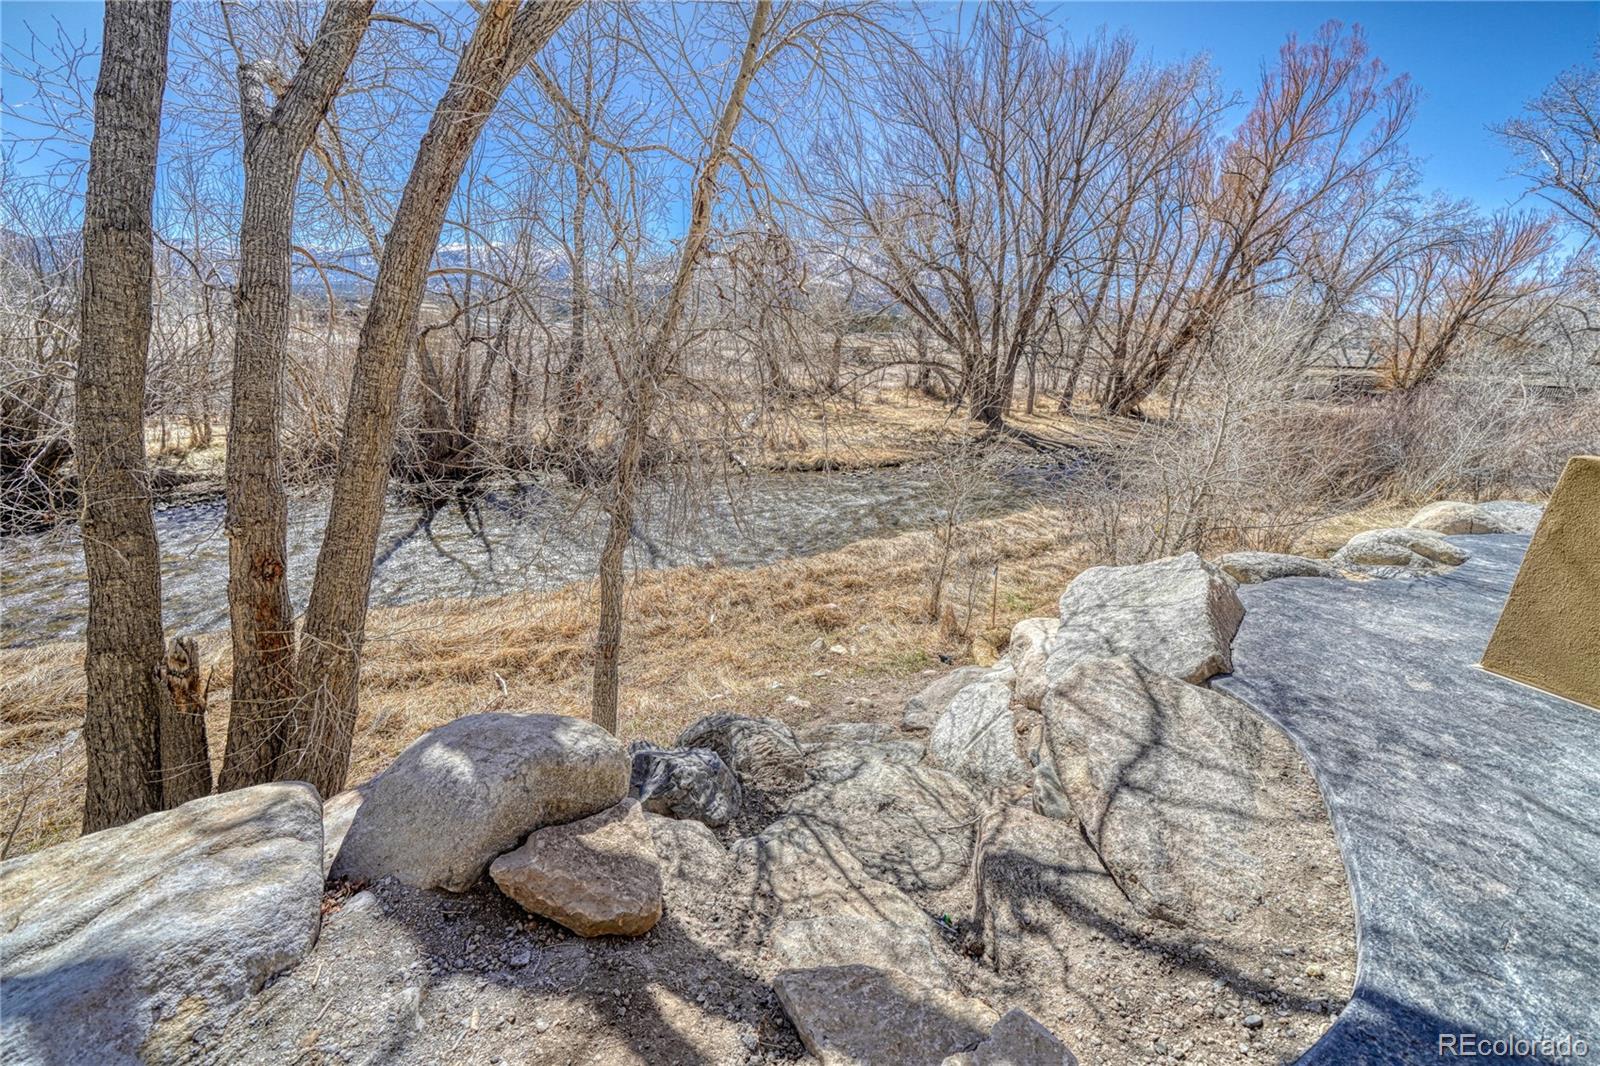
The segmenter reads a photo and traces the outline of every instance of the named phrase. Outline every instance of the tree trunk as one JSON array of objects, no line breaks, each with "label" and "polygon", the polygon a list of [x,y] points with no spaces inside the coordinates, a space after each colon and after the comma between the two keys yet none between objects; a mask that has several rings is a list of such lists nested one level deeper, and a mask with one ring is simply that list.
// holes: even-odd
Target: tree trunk
[{"label": "tree trunk", "polygon": [[244,147],[244,188],[239,271],[235,292],[236,317],[230,427],[226,462],[229,557],[228,589],[233,651],[233,675],[228,736],[219,787],[226,790],[269,781],[281,749],[282,726],[294,696],[292,608],[288,585],[286,500],[281,449],[283,394],[290,320],[292,234],[295,194],[303,157],[352,59],[366,26],[374,0],[334,0],[327,8],[305,61],[270,113],[265,105],[266,69],[249,64],[239,71]]},{"label": "tree trunk", "polygon": [[203,723],[177,713],[163,678],[165,651],[161,616],[160,563],[147,476],[144,437],[145,382],[152,316],[152,211],[171,4],[165,0],[110,4],[106,6],[84,213],[79,355],[76,380],[76,453],[82,504],[81,530],[89,589],[84,737],[88,762],[83,832],[118,825],[210,791],[210,768],[205,756]]},{"label": "tree trunk", "polygon": [[579,390],[586,359],[586,340],[588,311],[586,206],[589,194],[588,183],[589,147],[586,139],[575,161],[574,171],[576,194],[573,216],[573,247],[569,344],[557,377],[556,419],[551,446],[559,467],[573,480],[577,480],[575,464],[579,450]]},{"label": "tree trunk", "polygon": [[633,522],[633,502],[641,456],[653,414],[660,380],[669,372],[675,338],[697,263],[707,241],[720,170],[728,157],[771,15],[771,0],[757,0],[737,74],[692,189],[689,223],[660,322],[650,342],[641,351],[625,435],[615,469],[608,530],[600,567],[600,608],[592,692],[592,718],[614,734],[618,723],[620,642],[622,629],[623,557]]},{"label": "tree trunk", "polygon": [[309,781],[326,797],[344,787],[357,708],[357,683],[372,572],[398,418],[399,396],[408,351],[413,341],[428,268],[439,239],[446,209],[478,136],[511,76],[539,50],[578,6],[578,0],[529,1],[518,12],[515,0],[490,0],[482,6],[478,22],[421,143],[385,243],[377,277],[358,344],[330,510],[319,555],[296,668],[299,696],[276,777]]}]

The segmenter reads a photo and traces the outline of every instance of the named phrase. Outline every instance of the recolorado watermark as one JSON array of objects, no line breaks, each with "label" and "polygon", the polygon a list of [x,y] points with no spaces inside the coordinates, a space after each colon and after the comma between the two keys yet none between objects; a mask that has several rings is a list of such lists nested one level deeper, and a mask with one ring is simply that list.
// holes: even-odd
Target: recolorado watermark
[{"label": "recolorado watermark", "polygon": [[1475,1058],[1538,1057],[1562,1061],[1586,1058],[1590,1049],[1587,1041],[1568,1034],[1556,1037],[1486,1036],[1474,1033],[1440,1033],[1438,1039],[1438,1056],[1443,1057]]}]

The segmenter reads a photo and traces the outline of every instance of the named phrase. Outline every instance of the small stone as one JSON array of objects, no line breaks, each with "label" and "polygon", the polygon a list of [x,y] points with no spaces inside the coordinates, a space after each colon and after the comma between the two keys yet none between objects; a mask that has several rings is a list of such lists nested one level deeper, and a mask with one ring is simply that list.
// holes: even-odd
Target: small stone
[{"label": "small stone", "polygon": [[1243,1020],[1244,1027],[1248,1029],[1258,1029],[1262,1027],[1264,1023],[1263,1017],[1258,1014],[1251,1014],[1245,1016]]},{"label": "small stone", "polygon": [[653,927],[661,916],[663,906],[660,861],[639,803],[631,799],[581,821],[534,831],[522,847],[495,860],[489,871],[497,886],[529,912],[546,917],[583,936],[643,934]]}]

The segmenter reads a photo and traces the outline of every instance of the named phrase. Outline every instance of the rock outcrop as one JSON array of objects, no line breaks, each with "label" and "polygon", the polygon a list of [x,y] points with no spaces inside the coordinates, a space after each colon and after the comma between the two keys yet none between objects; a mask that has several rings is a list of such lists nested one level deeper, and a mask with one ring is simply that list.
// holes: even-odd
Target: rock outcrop
[{"label": "rock outcrop", "polygon": [[998,971],[1027,984],[1048,988],[1073,961],[1076,930],[1125,927],[1133,916],[1125,898],[1083,836],[1077,823],[1042,816],[1016,806],[999,811],[987,825],[976,866],[974,923],[981,934],[985,959]]},{"label": "rock outcrop", "polygon": [[373,880],[390,875],[413,887],[464,891],[481,879],[491,862],[540,827],[572,821],[616,805],[628,792],[629,762],[621,746],[603,727],[562,715],[497,713],[466,716],[430,731],[406,748],[388,769],[358,790],[361,798],[330,871],[332,877]]},{"label": "rock outcrop", "polygon": [[684,729],[676,739],[679,748],[706,748],[714,751],[733,772],[745,789],[776,795],[788,793],[804,786],[806,782],[805,754],[793,731],[777,719],[747,717],[730,714],[715,714],[701,718]]},{"label": "rock outcrop", "polygon": [[0,1035],[6,1063],[97,1064],[184,1061],[212,1040],[232,1014],[272,976],[295,965],[317,942],[322,891],[322,805],[310,785],[278,782],[212,796],[0,864],[0,981],[5,986]]},{"label": "rock outcrop", "polygon": [[978,666],[964,666],[948,672],[934,679],[907,701],[901,722],[905,729],[916,731],[930,730],[960,691],[967,686],[987,679],[991,668]]},{"label": "rock outcrop", "polygon": [[1028,784],[1032,770],[1017,752],[1016,721],[1011,709],[1012,690],[1006,685],[992,681],[980,681],[963,687],[955,696],[933,726],[927,745],[928,758],[934,765],[962,776],[981,788],[1004,788]]},{"label": "rock outcrop", "polygon": [[608,810],[572,823],[545,827],[530,834],[523,846],[494,860],[489,873],[497,886],[526,910],[552,920],[582,936],[639,935],[652,929],[663,913],[663,894],[660,860],[642,809],[636,800],[629,799]]},{"label": "rock outcrop", "polygon": [[833,830],[869,873],[908,890],[945,888],[966,874],[979,802],[971,787],[960,777],[937,768],[903,760],[917,749],[899,748],[891,743],[836,750],[825,764],[815,765],[816,782],[788,799],[785,811]]},{"label": "rock outcrop", "polygon": [[1443,535],[1496,534],[1517,532],[1516,526],[1503,520],[1491,511],[1479,504],[1457,501],[1441,501],[1422,508],[1406,523],[1406,528],[1432,531]]},{"label": "rock outcrop", "polygon": [[1390,528],[1362,532],[1355,535],[1332,557],[1332,563],[1339,567],[1428,567],[1436,564],[1454,566],[1465,562],[1470,553],[1446,540],[1443,535],[1424,529]]},{"label": "rock outcrop", "polygon": [[1024,705],[1034,710],[1040,710],[1047,685],[1044,668],[1050,649],[1050,643],[1060,628],[1060,618],[1030,618],[1018,622],[1012,629],[1007,651],[1007,659],[1016,673],[1015,686],[1016,696]]},{"label": "rock outcrop", "polygon": [[1334,577],[1338,572],[1326,561],[1297,555],[1260,551],[1239,551],[1226,554],[1217,559],[1217,566],[1240,585],[1253,584],[1290,577]]},{"label": "rock outcrop", "polygon": [[738,813],[742,800],[742,791],[737,778],[716,752],[708,748],[664,749],[643,741],[635,741],[628,747],[632,758],[629,795],[640,801],[646,811],[676,818],[696,820],[713,827],[724,825]]},{"label": "rock outcrop", "polygon": [[1289,742],[1244,703],[1221,693],[1148,671],[1128,657],[1081,662],[1066,674],[1046,698],[1046,742],[1053,765],[1090,844],[1130,901],[1142,914],[1181,924],[1195,915],[1251,898],[1260,876],[1260,862],[1240,848],[1244,833],[1257,814],[1258,797],[1269,790],[1263,774],[1265,744]]},{"label": "rock outcrop", "polygon": [[806,1047],[825,1066],[940,1066],[949,1055],[977,1047],[997,1022],[996,1013],[984,1004],[944,989],[922,984],[895,970],[863,965],[784,970],[773,983],[775,993]]},{"label": "rock outcrop", "polygon": [[1231,671],[1231,644],[1245,613],[1233,580],[1194,553],[1137,565],[1093,567],[1085,571],[1070,583],[1060,600],[1061,627],[1050,641],[1045,670],[1048,690],[1079,661],[1127,655],[1149,670],[1199,684],[1212,676]]},{"label": "rock outcrop", "polygon": [[770,930],[771,973],[786,969],[856,964],[889,965],[922,981],[936,984],[947,983],[955,962],[932,918],[900,888],[872,876],[831,828],[796,816],[784,816],[755,836],[738,840],[731,850],[735,871],[732,882],[753,909],[747,920],[752,929]]}]

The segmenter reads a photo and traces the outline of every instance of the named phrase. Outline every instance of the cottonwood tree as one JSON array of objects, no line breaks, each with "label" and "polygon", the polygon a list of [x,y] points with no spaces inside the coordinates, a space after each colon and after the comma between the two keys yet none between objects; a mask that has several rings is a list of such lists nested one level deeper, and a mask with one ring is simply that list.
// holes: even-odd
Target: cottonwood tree
[{"label": "cottonwood tree", "polygon": [[1600,56],[1594,65],[1574,67],[1561,73],[1541,95],[1527,105],[1522,114],[1500,125],[1497,130],[1518,156],[1522,174],[1528,178],[1534,190],[1554,204],[1589,240],[1600,239]]},{"label": "cottonwood tree", "polygon": [[834,138],[820,146],[825,217],[860,250],[851,263],[901,303],[959,361],[961,389],[972,417],[998,427],[1010,403],[1017,368],[1042,327],[1054,279],[1088,232],[1088,200],[1100,190],[1132,128],[1142,121],[1141,72],[1135,67],[1132,41],[1119,39],[1055,45],[1010,6],[980,8],[966,38],[937,42],[929,56],[893,52],[875,134]]},{"label": "cottonwood tree", "polygon": [[211,785],[203,719],[178,713],[165,683],[159,549],[152,517],[144,441],[145,370],[150,337],[153,258],[152,214],[171,3],[154,1],[107,4],[84,211],[75,438],[82,508],[81,529],[89,588],[86,660],[87,687],[84,729],[88,780],[82,830],[90,833],[208,793]]},{"label": "cottonwood tree", "polygon": [[219,785],[226,789],[265,780],[279,753],[279,729],[294,693],[292,607],[287,588],[287,505],[281,449],[284,383],[288,344],[295,195],[303,157],[356,52],[373,7],[373,0],[332,0],[299,67],[290,76],[265,59],[248,60],[240,52],[238,69],[244,184],[237,273],[227,472],[228,594],[233,646],[233,675],[227,747]]},{"label": "cottonwood tree", "polygon": [[764,60],[770,58],[773,6],[771,0],[757,0],[749,15],[748,31],[731,82],[696,168],[691,197],[688,228],[680,244],[669,285],[659,310],[644,327],[637,352],[633,353],[622,403],[622,432],[606,504],[607,530],[599,562],[599,605],[591,706],[592,719],[614,734],[617,729],[625,551],[632,535],[641,461],[662,386],[677,353],[676,343],[697,265],[706,248],[721,172],[729,159],[750,86]]},{"label": "cottonwood tree", "polygon": [[1415,249],[1383,272],[1377,295],[1383,326],[1375,341],[1384,383],[1393,388],[1411,390],[1434,380],[1467,343],[1513,318],[1545,282],[1531,270],[1554,244],[1553,220],[1529,214],[1500,213],[1488,219],[1468,218]]},{"label": "cottonwood tree", "polygon": [[1198,261],[1201,268],[1186,280],[1181,300],[1124,331],[1138,341],[1115,372],[1100,404],[1110,414],[1130,414],[1172,374],[1180,372],[1230,308],[1281,279],[1297,239],[1312,226],[1332,222],[1331,208],[1352,184],[1371,181],[1403,161],[1403,140],[1417,97],[1406,78],[1389,79],[1382,65],[1371,59],[1362,33],[1330,21],[1308,42],[1291,38],[1280,51],[1276,66],[1264,71],[1254,104],[1239,128],[1216,155],[1202,158],[1198,203],[1209,231],[1190,253],[1175,245],[1176,264],[1187,272]]},{"label": "cottonwood tree", "polygon": [[438,244],[451,194],[456,189],[476,140],[512,76],[548,41],[578,6],[578,0],[517,3],[513,0],[490,0],[483,4],[471,36],[424,135],[387,234],[357,348],[331,502],[296,661],[297,700],[286,726],[284,749],[273,770],[275,777],[310,781],[326,796],[340,790],[346,777],[357,708],[357,685],[372,573],[398,419],[403,372],[416,330],[428,268]]},{"label": "cottonwood tree", "polygon": [[[661,81],[695,131],[686,157],[693,160],[687,227],[671,255],[645,273],[632,268],[622,276],[616,316],[624,349],[612,346],[620,395],[616,402],[618,433],[605,496],[606,526],[598,573],[599,614],[596,634],[591,709],[594,721],[616,732],[626,550],[633,534],[647,442],[655,429],[663,399],[684,369],[695,331],[691,326],[698,273],[713,243],[713,212],[726,200],[723,173],[737,172],[741,188],[753,195],[770,188],[749,139],[741,143],[740,129],[770,132],[790,105],[836,92],[851,70],[850,44],[872,34],[877,27],[862,5],[846,3],[813,4],[760,0],[749,9],[709,8],[702,15],[728,18],[740,28],[723,76],[690,61],[680,40],[680,54],[691,73],[685,88],[663,75]],[[625,9],[637,42],[672,39],[673,32],[651,25],[640,9]],[[705,419],[708,407],[702,400],[689,417]],[[645,56],[659,72],[664,63],[648,50]],[[612,231],[638,248],[640,238]],[[762,96],[763,81],[774,93]]]}]

